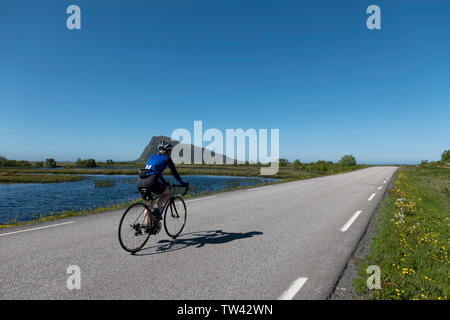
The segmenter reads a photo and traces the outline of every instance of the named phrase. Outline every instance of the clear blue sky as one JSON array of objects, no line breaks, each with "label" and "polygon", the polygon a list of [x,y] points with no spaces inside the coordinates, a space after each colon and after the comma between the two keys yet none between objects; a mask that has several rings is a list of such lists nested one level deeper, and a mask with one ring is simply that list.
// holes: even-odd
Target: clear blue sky
[{"label": "clear blue sky", "polygon": [[[42,160],[48,157],[63,160],[92,157],[96,159],[132,160],[137,158],[153,135],[170,135],[175,128],[192,129],[194,120],[202,120],[205,128],[280,128],[280,156],[303,161],[337,160],[344,154],[352,153],[362,163],[407,163],[439,159],[443,150],[450,149],[450,0],[413,0],[279,1],[215,0],[95,1],[73,0],[43,1],[0,0],[0,154],[12,159]],[[371,31],[366,28],[366,8],[372,4],[380,5],[382,12],[382,30]],[[66,29],[66,9],[72,3],[81,7],[82,30]]]}]

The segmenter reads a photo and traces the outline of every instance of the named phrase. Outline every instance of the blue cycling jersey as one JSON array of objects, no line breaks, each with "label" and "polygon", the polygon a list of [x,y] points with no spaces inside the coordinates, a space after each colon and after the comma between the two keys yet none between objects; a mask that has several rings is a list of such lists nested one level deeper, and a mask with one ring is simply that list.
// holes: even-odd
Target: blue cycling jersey
[{"label": "blue cycling jersey", "polygon": [[145,176],[153,175],[157,175],[160,180],[165,184],[168,184],[165,180],[162,175],[163,171],[169,166],[170,171],[174,177],[178,182],[178,183],[183,184],[183,182],[180,176],[176,170],[175,166],[171,158],[168,157],[164,154],[156,154],[151,156],[148,161],[145,167],[147,171]]}]

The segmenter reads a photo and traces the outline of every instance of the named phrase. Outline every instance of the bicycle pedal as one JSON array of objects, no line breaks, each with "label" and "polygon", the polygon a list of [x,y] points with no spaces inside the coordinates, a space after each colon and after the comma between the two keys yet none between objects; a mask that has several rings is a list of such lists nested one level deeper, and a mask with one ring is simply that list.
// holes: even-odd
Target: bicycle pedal
[{"label": "bicycle pedal", "polygon": [[158,220],[162,220],[162,214],[158,208],[153,208],[151,212],[152,216],[156,217]]}]

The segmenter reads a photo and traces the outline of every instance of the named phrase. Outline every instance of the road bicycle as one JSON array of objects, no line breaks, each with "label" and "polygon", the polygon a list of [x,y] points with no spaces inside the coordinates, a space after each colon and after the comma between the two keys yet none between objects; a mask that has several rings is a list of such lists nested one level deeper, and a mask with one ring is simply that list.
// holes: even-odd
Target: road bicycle
[{"label": "road bicycle", "polygon": [[[142,249],[149,239],[151,235],[155,235],[159,233],[161,229],[161,222],[154,207],[155,201],[161,197],[153,194],[148,188],[140,188],[139,191],[143,198],[144,202],[138,202],[128,207],[120,220],[118,234],[120,244],[124,250],[134,253]],[[189,189],[187,185],[169,185],[170,191],[169,197],[164,205],[161,212],[163,216],[163,220],[164,228],[167,234],[174,239],[180,235],[186,223],[187,215],[186,205],[182,197],[187,193]],[[183,195],[176,195],[171,191],[178,187],[185,187]]]}]

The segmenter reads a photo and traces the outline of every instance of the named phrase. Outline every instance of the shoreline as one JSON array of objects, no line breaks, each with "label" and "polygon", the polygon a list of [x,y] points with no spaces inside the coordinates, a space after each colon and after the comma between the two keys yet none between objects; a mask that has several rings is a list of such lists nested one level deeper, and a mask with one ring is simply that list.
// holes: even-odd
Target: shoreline
[{"label": "shoreline", "polygon": [[[180,165],[176,167],[180,175],[211,175],[215,176],[220,175],[231,176],[254,177],[267,177],[281,179],[285,178],[310,177],[315,177],[330,174],[347,172],[370,167],[366,165],[357,165],[353,167],[336,167],[322,171],[316,171],[311,168],[306,167],[302,168],[295,168],[292,166],[279,167],[278,172],[272,176],[261,176],[260,169],[264,166],[248,165],[204,165],[200,166],[186,165]],[[63,167],[55,168],[5,168],[0,168],[0,175],[23,174],[40,174],[71,175],[88,174],[111,175],[138,175],[138,168],[116,169],[112,168],[102,169],[101,167],[91,168],[67,168]],[[167,168],[165,174],[171,173]]]},{"label": "shoreline", "polygon": [[[34,220],[26,221],[18,221],[14,219],[6,223],[0,224],[0,230],[8,228],[26,225],[35,223],[39,223],[67,218],[68,217],[79,216],[102,213],[115,210],[123,209],[134,203],[143,200],[139,198],[131,198],[120,203],[112,205],[91,208],[80,210],[68,210],[57,212],[51,212]],[[271,177],[269,178],[278,179],[277,181],[268,182],[260,181],[263,182],[252,186],[239,186],[216,191],[201,192],[197,194],[184,196],[185,199],[215,194],[224,192],[228,192],[245,189],[255,188],[267,185],[277,184],[323,177],[331,175],[347,173],[364,169],[367,167],[358,167],[352,170],[348,170],[337,172],[329,172],[318,175],[310,176],[302,176],[281,178]],[[200,175],[219,176],[219,174],[209,174],[205,172],[201,172],[201,174],[183,174],[186,175]],[[263,177],[252,175],[229,175],[228,176],[250,177],[259,178]]]},{"label": "shoreline", "polygon": [[[124,209],[134,203],[143,201],[140,197],[137,197],[122,201],[121,203],[82,210],[68,210],[57,212],[51,212],[47,215],[34,220],[26,221],[16,221],[0,224],[0,230],[27,225],[31,224],[57,220],[71,217],[105,213],[109,211]],[[212,195],[225,192],[230,192],[240,190],[255,188],[268,185],[290,182],[293,180],[280,180],[278,181],[268,182],[250,186],[239,186],[216,191],[201,192],[193,195],[188,194],[183,197],[185,199],[195,198],[199,197]]]}]

